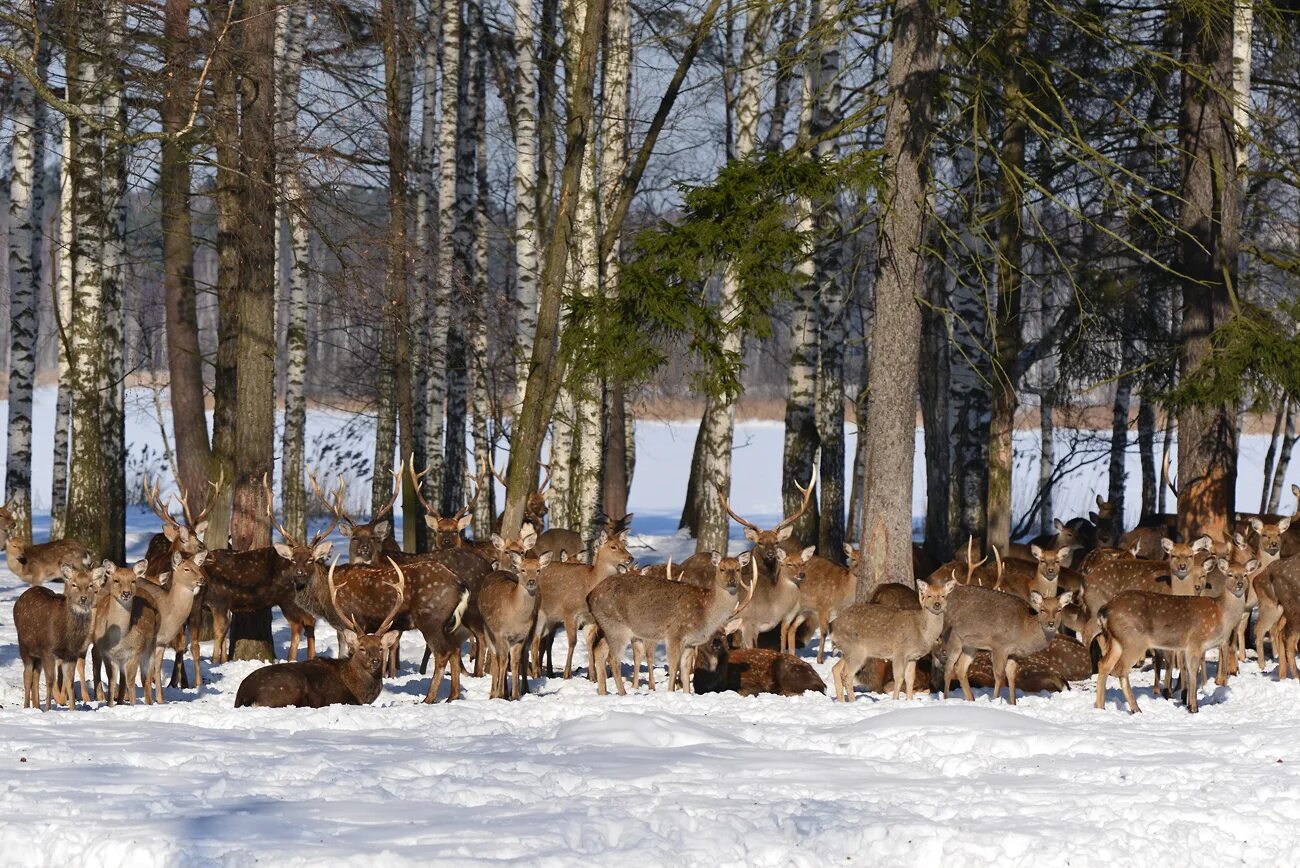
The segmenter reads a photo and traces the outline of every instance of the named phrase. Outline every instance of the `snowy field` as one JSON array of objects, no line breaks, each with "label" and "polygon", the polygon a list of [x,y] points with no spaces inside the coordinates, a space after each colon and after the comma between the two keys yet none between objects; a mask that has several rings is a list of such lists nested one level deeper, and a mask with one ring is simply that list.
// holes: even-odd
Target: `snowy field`
[{"label": "snowy field", "polygon": [[[811,694],[796,698],[648,694],[600,697],[585,679],[533,681],[534,693],[518,703],[489,701],[487,679],[466,679],[467,702],[423,706],[428,679],[413,669],[422,645],[414,633],[403,642],[404,675],[389,682],[373,707],[234,711],[237,684],[258,664],[234,663],[207,669],[203,691],[168,691],[166,706],[24,712],[11,604],[24,587],[3,569],[0,588],[0,865],[372,865],[440,863],[462,865],[1161,865],[1286,864],[1300,841],[1300,682],[1279,683],[1249,662],[1227,688],[1205,693],[1199,716],[1149,694],[1150,673],[1134,676],[1144,715],[1125,714],[1114,681],[1105,711],[1093,710],[1095,682],[1081,682],[1062,696],[1026,696],[1015,709],[981,691],[975,704],[926,696],[908,704],[865,694],[851,707]],[[632,493],[637,554],[652,562],[688,547],[674,536],[695,426],[647,423],[639,428],[638,469]],[[733,503],[767,521],[778,513],[779,426],[758,423],[739,426]],[[1104,483],[1104,462],[1084,467],[1057,497],[1061,516],[1077,514]],[[1261,437],[1244,444],[1243,497],[1257,500]],[[157,520],[137,510],[130,519],[132,554],[140,555]],[[157,443],[157,422],[142,409],[132,416],[130,440]],[[327,438],[342,417],[314,414],[312,431]],[[323,626],[317,648],[332,656],[336,637]],[[1037,479],[1028,457],[1016,466],[1023,480]],[[36,486],[48,486],[48,467],[37,469]],[[276,620],[281,654],[289,631]]]}]

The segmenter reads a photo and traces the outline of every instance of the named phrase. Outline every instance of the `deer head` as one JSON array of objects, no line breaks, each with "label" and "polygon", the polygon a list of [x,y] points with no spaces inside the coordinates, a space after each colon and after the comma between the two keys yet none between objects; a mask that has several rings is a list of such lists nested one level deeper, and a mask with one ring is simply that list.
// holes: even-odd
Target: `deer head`
[{"label": "deer head", "polygon": [[777,551],[781,543],[790,538],[794,524],[809,508],[817,478],[817,469],[815,466],[807,487],[802,487],[795,483],[802,496],[801,507],[792,515],[786,516],[773,528],[765,530],[739,515],[730,507],[727,496],[719,489],[717,493],[724,511],[733,519],[743,526],[746,539],[753,543],[753,555],[763,566],[765,575],[775,582],[777,563]]},{"label": "deer head", "polygon": [[104,592],[106,596],[128,609],[132,606],[135,594],[135,583],[137,578],[143,578],[147,567],[147,561],[139,561],[134,568],[119,567],[110,560],[105,560],[102,565],[106,578]]},{"label": "deer head", "polygon": [[80,568],[66,563],[61,566],[60,570],[64,583],[64,594],[69,608],[73,614],[82,617],[88,617],[99,592],[106,580],[107,573],[103,564],[88,568]]},{"label": "deer head", "polygon": [[[217,481],[208,483],[212,489],[205,506],[196,516],[191,509],[188,493],[182,491],[178,498],[174,496],[166,503],[162,501],[160,483],[144,479],[144,493],[146,502],[163,523],[162,532],[171,544],[171,551],[191,555],[205,548],[204,538],[208,525],[208,516],[220,493],[224,482],[224,468]],[[184,520],[184,525],[173,517],[170,506],[172,499],[179,500]]]},{"label": "deer head", "polygon": [[1045,550],[1036,545],[1031,545],[1030,549],[1032,554],[1038,562],[1038,574],[1043,580],[1054,583],[1059,579],[1061,567],[1067,564],[1073,550],[1065,546],[1054,550],[1050,549]]},{"label": "deer head", "polygon": [[462,547],[465,543],[464,531],[473,520],[472,512],[475,503],[484,490],[485,476],[470,480],[470,489],[464,506],[452,516],[445,516],[424,497],[420,480],[429,472],[429,467],[417,475],[412,461],[409,470],[416,494],[426,513],[424,519],[427,526],[432,533],[431,544],[434,551],[441,551]]},{"label": "deer head", "polygon": [[1097,511],[1089,513],[1089,519],[1096,529],[1096,538],[1106,545],[1114,545],[1118,536],[1118,526],[1115,502],[1104,500],[1100,495],[1096,495]]},{"label": "deer head", "polygon": [[400,636],[400,632],[391,630],[392,625],[405,603],[405,578],[401,568],[390,558],[386,559],[396,572],[396,582],[385,582],[395,590],[395,603],[374,633],[368,633],[360,628],[354,619],[348,616],[339,605],[334,577],[335,569],[339,559],[337,554],[328,569],[327,584],[333,606],[345,628],[344,638],[352,650],[351,661],[375,678],[379,678],[390,651]]},{"label": "deer head", "polygon": [[[348,555],[350,564],[374,564],[382,552],[384,541],[390,536],[391,526],[390,515],[400,495],[402,467],[392,472],[394,487],[392,496],[385,506],[373,514],[368,522],[359,524],[345,513],[340,512],[342,520],[339,525],[340,533],[349,540]],[[323,501],[327,498],[316,485],[316,493]],[[342,506],[341,495],[339,505],[341,511]]]},{"label": "deer head", "polygon": [[538,590],[540,575],[552,561],[552,553],[548,551],[535,558],[528,558],[518,551],[514,551],[509,554],[510,570],[515,573],[518,582],[530,596],[535,596]]},{"label": "deer head", "polygon": [[206,575],[202,568],[208,555],[207,550],[201,550],[193,555],[186,556],[179,552],[172,552],[170,571],[159,577],[159,583],[165,586],[189,588],[196,597],[202,589],[206,581]]},{"label": "deer head", "polygon": [[[276,520],[272,506],[273,498],[268,478],[264,474],[263,483],[267,500],[267,517],[285,542],[273,544],[279,556],[288,562],[287,573],[296,591],[304,590],[322,567],[332,548],[332,543],[326,539],[341,522],[344,487],[341,478],[333,495],[333,503],[321,495],[332,516],[330,524],[306,543],[299,541]],[[313,487],[319,495],[321,490],[314,476],[309,475]]]},{"label": "deer head", "polygon": [[[545,527],[545,518],[549,511],[548,502],[550,495],[549,485],[551,477],[550,464],[539,464],[540,468],[544,471],[545,475],[535,491],[529,494],[526,502],[523,521],[540,530]],[[488,463],[489,469],[494,477],[503,487],[508,488],[507,480],[497,471],[496,472],[489,449]]]},{"label": "deer head", "polygon": [[1161,542],[1162,548],[1167,556],[1172,580],[1183,581],[1192,576],[1197,560],[1197,554],[1211,551],[1212,541],[1209,536],[1203,536],[1189,544],[1179,544],[1168,538],[1163,538]]},{"label": "deer head", "polygon": [[0,543],[6,544],[17,525],[16,519],[12,512],[8,503],[0,507]]},{"label": "deer head", "polygon": [[1265,524],[1259,517],[1252,517],[1249,521],[1251,530],[1258,537],[1258,553],[1270,562],[1279,558],[1282,544],[1282,535],[1286,533],[1291,523],[1291,517],[1284,517],[1275,524]]},{"label": "deer head", "polygon": [[782,549],[778,548],[777,552],[778,572],[778,578],[789,581],[797,587],[801,585],[805,578],[807,564],[815,554],[816,546],[807,546],[800,553],[791,554]]},{"label": "deer head", "polygon": [[532,524],[524,523],[521,528],[520,536],[516,540],[507,541],[497,534],[492,534],[491,541],[497,552],[497,558],[494,564],[494,568],[503,570],[505,564],[510,564],[514,554],[524,555],[535,547],[537,539],[537,534]]},{"label": "deer head", "polygon": [[1036,615],[1040,626],[1046,638],[1050,641],[1059,628],[1063,611],[1073,602],[1073,591],[1064,592],[1055,597],[1046,597],[1036,590],[1031,590],[1029,596],[1029,605]]}]

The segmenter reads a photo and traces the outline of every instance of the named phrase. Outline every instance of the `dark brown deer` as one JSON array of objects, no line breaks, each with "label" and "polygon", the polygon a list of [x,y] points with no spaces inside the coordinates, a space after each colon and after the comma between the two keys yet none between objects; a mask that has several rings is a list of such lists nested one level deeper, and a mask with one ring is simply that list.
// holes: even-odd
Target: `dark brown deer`
[{"label": "dark brown deer", "polygon": [[[208,482],[213,490],[208,497],[207,504],[196,516],[192,511],[187,494],[182,492],[178,498],[174,496],[166,503],[162,501],[160,484],[146,479],[144,483],[144,494],[146,502],[163,523],[163,530],[151,537],[145,558],[148,565],[147,576],[157,576],[171,569],[172,555],[179,552],[183,557],[189,557],[206,548],[204,538],[207,528],[210,511],[220,493],[224,480],[224,470],[216,482]],[[184,524],[174,518],[170,509],[171,500],[179,500]]]},{"label": "dark brown deer", "polygon": [[[401,469],[393,471],[394,483],[393,495],[385,506],[374,513],[366,523],[359,523],[341,511],[341,498],[339,504],[342,520],[339,526],[340,533],[348,540],[348,561],[353,564],[373,564],[379,562],[382,557],[400,554],[402,550],[392,535],[391,513],[401,493]],[[328,501],[325,495],[312,481],[313,485],[322,501]]]},{"label": "dark brown deer", "polygon": [[699,646],[692,678],[694,692],[698,694],[733,691],[742,696],[773,694],[785,696],[797,696],[810,691],[825,694],[825,684],[812,666],[797,657],[767,649],[728,649],[725,638],[719,635],[710,642]]},{"label": "dark brown deer", "polygon": [[[544,471],[545,475],[535,491],[529,494],[525,505],[523,523],[530,524],[540,534],[545,528],[545,520],[549,510],[548,502],[551,494],[549,488],[551,473],[549,464],[540,464],[540,468]],[[491,473],[503,487],[508,487],[506,480],[495,468],[490,453],[488,462]],[[493,531],[499,534],[504,513],[499,513],[493,523]]]},{"label": "dark brown deer", "polygon": [[[39,707],[48,712],[52,702],[72,705],[74,664],[84,658],[92,637],[93,608],[106,576],[102,565],[88,568],[64,564],[60,571],[65,593],[56,594],[44,587],[36,586],[24,591],[13,604],[13,615],[24,672],[24,707]],[[40,676],[43,671],[47,691],[42,705],[40,692]],[[56,686],[56,674],[61,676],[61,687]]]},{"label": "dark brown deer", "polygon": [[391,564],[398,580],[388,585],[390,596],[394,598],[389,613],[373,632],[367,632],[338,608],[333,578],[336,559],[329,569],[326,581],[336,610],[350,635],[351,656],[340,659],[317,658],[301,662],[280,663],[261,668],[244,679],[236,694],[235,707],[324,707],[335,704],[368,705],[376,699],[382,690],[382,673],[391,648],[401,635],[390,628],[406,601],[405,580],[402,568]]},{"label": "dark brown deer", "polygon": [[486,478],[482,476],[469,481],[470,489],[464,505],[452,516],[443,516],[438,508],[424,497],[421,481],[431,468],[417,474],[412,463],[409,471],[417,497],[425,511],[424,521],[430,532],[429,542],[433,551],[448,551],[458,549],[469,550],[491,562],[495,556],[495,549],[489,540],[468,541],[463,533],[473,521],[473,508],[478,498],[483,494]]}]

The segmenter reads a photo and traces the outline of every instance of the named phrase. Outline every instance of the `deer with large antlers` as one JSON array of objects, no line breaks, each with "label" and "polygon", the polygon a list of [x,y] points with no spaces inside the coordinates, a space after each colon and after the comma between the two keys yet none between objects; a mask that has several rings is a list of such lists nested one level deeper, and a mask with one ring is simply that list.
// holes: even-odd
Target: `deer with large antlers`
[{"label": "deer with large antlers", "polygon": [[[541,533],[545,526],[545,519],[549,510],[548,503],[551,493],[549,489],[551,473],[549,464],[539,464],[540,468],[544,471],[545,475],[535,491],[529,494],[526,503],[524,512],[523,523],[532,525],[537,532]],[[488,463],[490,472],[503,487],[508,487],[505,477],[497,471],[489,453]],[[497,515],[493,524],[493,531],[499,533],[504,513]]]},{"label": "deer with large antlers", "polygon": [[[375,564],[382,557],[397,555],[402,551],[392,534],[391,513],[401,494],[401,476],[403,469],[392,471],[394,487],[392,496],[387,504],[373,514],[368,522],[358,523],[345,513],[341,513],[340,533],[349,540],[348,549],[349,564]],[[312,478],[312,482],[317,494],[323,501],[328,500]]]},{"label": "deer with large antlers", "polygon": [[350,656],[339,659],[316,658],[308,661],[276,664],[256,670],[241,683],[236,698],[235,707],[323,707],[334,704],[367,705],[373,702],[382,690],[382,673],[391,648],[398,640],[400,633],[390,629],[406,603],[405,577],[401,567],[389,560],[397,581],[385,585],[393,601],[387,615],[373,631],[367,631],[344,612],[339,603],[334,578],[337,556],[330,567],[326,580],[331,599],[341,621],[349,633]]},{"label": "deer with large antlers", "polygon": [[[208,518],[224,484],[224,470],[216,481],[208,483],[212,490],[203,509],[196,516],[190,504],[188,493],[181,492],[179,496],[173,494],[165,504],[161,495],[161,485],[156,481],[144,480],[144,496],[147,504],[163,524],[162,530],[151,538],[145,557],[148,565],[146,575],[157,576],[171,569],[172,554],[179,553],[184,557],[190,557],[205,548],[204,536],[208,525]],[[175,518],[171,511],[171,501],[178,501],[182,511],[183,523]]]},{"label": "deer with large antlers", "polygon": [[412,460],[407,467],[416,495],[425,512],[424,521],[430,532],[430,545],[433,551],[448,551],[462,548],[472,551],[490,562],[495,558],[495,549],[489,540],[467,540],[464,533],[473,521],[473,507],[485,490],[486,475],[469,480],[470,489],[464,505],[451,516],[446,516],[424,496],[421,481],[430,471],[430,466],[417,473]]}]

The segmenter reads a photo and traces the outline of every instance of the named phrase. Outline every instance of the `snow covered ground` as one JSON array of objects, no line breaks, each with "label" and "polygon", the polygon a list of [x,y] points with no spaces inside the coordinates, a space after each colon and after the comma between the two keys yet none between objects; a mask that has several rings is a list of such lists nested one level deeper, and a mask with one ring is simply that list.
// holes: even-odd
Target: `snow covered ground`
[{"label": "snow covered ground", "polygon": [[[813,694],[795,698],[648,694],[600,697],[585,679],[534,681],[534,694],[517,703],[487,700],[487,679],[466,680],[467,701],[430,707],[419,704],[429,682],[411,667],[422,649],[414,633],[403,644],[404,669],[372,707],[234,711],[234,691],[256,664],[233,663],[207,670],[203,692],[169,691],[166,706],[41,712],[21,710],[21,665],[17,658],[11,606],[24,587],[0,570],[0,865],[424,864],[925,865],[1201,865],[1285,863],[1300,841],[1300,682],[1279,683],[1249,662],[1226,689],[1207,691],[1200,715],[1149,695],[1149,674],[1134,676],[1145,714],[1126,715],[1113,682],[1107,710],[1093,710],[1094,682],[1061,695],[1024,697],[1015,709],[981,691],[975,704],[926,696],[908,704],[864,694],[850,707]],[[673,536],[694,432],[692,425],[641,425],[632,507],[645,560],[687,549]],[[779,427],[746,422],[737,435],[735,501],[766,520],[778,513]],[[1090,464],[1061,492],[1061,515],[1074,515],[1096,492],[1105,467]],[[132,554],[140,554],[157,522],[137,511],[130,518]],[[145,442],[157,425],[146,416],[132,423],[132,437]],[[334,632],[323,626],[317,648],[334,654]],[[312,428],[319,434],[340,420],[317,417]],[[288,628],[277,619],[277,638],[283,650]]]}]

